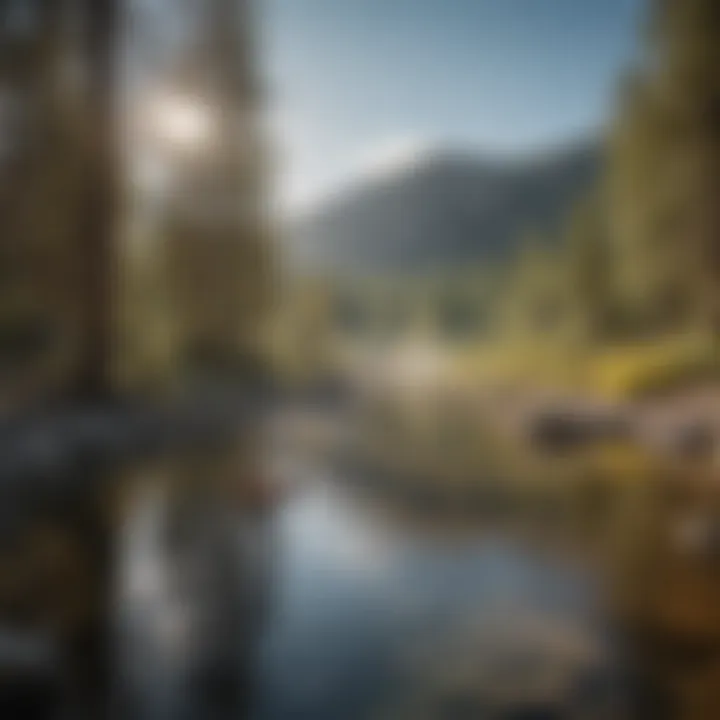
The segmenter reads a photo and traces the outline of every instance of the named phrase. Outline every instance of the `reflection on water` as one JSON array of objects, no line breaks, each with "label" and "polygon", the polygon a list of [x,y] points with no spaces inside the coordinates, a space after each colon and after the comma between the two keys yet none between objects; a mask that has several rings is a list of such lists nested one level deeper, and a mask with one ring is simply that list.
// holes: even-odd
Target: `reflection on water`
[{"label": "reflection on water", "polygon": [[[129,685],[152,700],[144,716],[131,709],[128,718],[246,718],[248,699],[253,720],[476,719],[564,718],[713,720],[720,716],[720,573],[718,569],[720,486],[712,469],[696,467],[677,472],[633,466],[623,474],[616,456],[601,475],[598,464],[554,462],[518,457],[500,473],[500,466],[473,485],[442,489],[364,470],[329,471],[330,460],[290,464],[293,486],[272,516],[248,515],[238,523],[237,510],[193,504],[179,537],[169,527],[168,499],[150,492],[127,529],[124,634]],[[231,713],[209,715],[196,679],[211,678],[215,698],[218,678],[237,693]],[[202,698],[195,711],[190,699]]]},{"label": "reflection on water", "polygon": [[537,551],[522,538],[499,527],[441,531],[402,522],[381,506],[331,480],[314,480],[289,503],[278,519],[281,547],[276,604],[263,653],[257,720],[288,718],[334,718],[620,717],[623,697],[619,643],[612,636],[594,577],[580,564]]},{"label": "reflection on water", "polygon": [[272,530],[263,514],[241,515],[237,509],[197,496],[184,507],[171,486],[161,481],[150,482],[142,489],[124,529],[118,582],[120,588],[118,626],[120,716],[141,720],[200,720],[247,717],[259,634],[263,630],[272,568]]}]

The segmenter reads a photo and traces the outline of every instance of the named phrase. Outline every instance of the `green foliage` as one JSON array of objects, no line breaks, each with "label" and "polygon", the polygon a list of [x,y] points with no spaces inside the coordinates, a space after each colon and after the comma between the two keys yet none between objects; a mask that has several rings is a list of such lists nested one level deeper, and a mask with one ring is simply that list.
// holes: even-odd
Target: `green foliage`
[{"label": "green foliage", "polygon": [[689,383],[700,383],[720,380],[720,367],[717,362],[717,356],[711,344],[701,337],[687,335],[633,346],[618,346],[605,349],[594,357],[588,368],[589,382],[594,389],[607,396],[624,398],[663,394],[681,389]]},{"label": "green foliage", "polygon": [[617,279],[613,265],[610,238],[607,221],[607,205],[605,195],[597,192],[580,203],[571,216],[565,235],[564,247],[567,278],[569,286],[568,302],[574,308],[576,327],[581,340],[590,343],[603,341],[618,332]]},{"label": "green foliage", "polygon": [[515,263],[502,309],[505,337],[518,340],[527,339],[553,343],[569,332],[574,322],[574,312],[570,302],[566,259],[564,248],[551,248],[550,243],[535,235],[530,235],[523,244],[522,250]]},{"label": "green foliage", "polygon": [[653,329],[674,330],[691,322],[705,322],[720,331],[718,296],[720,276],[720,213],[715,195],[720,179],[720,16],[715,0],[670,0],[657,4],[645,68],[629,83],[614,133],[610,156],[610,220],[626,302],[633,305],[638,317]]},{"label": "green foliage", "polygon": [[[526,341],[559,345],[570,337],[576,344],[601,355],[603,346],[638,341],[649,347],[666,347],[666,338],[709,329],[717,336],[720,331],[720,205],[717,201],[717,189],[720,185],[720,7],[715,0],[667,0],[657,5],[646,54],[638,69],[624,81],[618,115],[607,144],[607,170],[593,193],[578,204],[568,219],[561,242],[550,243],[531,237],[515,262],[513,277],[506,294],[504,325]],[[634,377],[629,386],[655,389],[714,373],[715,354],[663,362],[661,352],[656,363],[636,363],[645,378]]]},{"label": "green foliage", "polygon": [[309,278],[293,283],[286,288],[280,300],[271,331],[271,353],[275,368],[281,378],[297,383],[310,383],[325,372],[332,353],[330,346],[333,334],[333,327],[337,304],[337,291],[331,283],[321,278]]}]

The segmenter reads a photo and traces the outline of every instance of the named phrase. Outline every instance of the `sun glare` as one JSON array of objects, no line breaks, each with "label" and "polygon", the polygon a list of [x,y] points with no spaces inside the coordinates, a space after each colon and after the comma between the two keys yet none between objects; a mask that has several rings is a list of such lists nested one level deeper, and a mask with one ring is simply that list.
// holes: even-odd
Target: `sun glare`
[{"label": "sun glare", "polygon": [[198,99],[181,96],[170,96],[157,103],[154,114],[154,124],[159,135],[165,140],[179,146],[194,148],[208,144],[213,134],[214,128],[213,116],[209,106]]}]

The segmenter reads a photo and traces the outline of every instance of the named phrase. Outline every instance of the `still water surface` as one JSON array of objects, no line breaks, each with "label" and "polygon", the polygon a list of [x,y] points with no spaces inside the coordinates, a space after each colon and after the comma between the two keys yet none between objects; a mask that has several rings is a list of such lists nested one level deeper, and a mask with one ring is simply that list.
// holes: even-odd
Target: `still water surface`
[{"label": "still water surface", "polygon": [[551,552],[509,524],[480,521],[466,524],[418,522],[392,511],[382,500],[358,493],[333,477],[316,477],[294,494],[278,512],[274,597],[261,653],[255,720],[347,720],[371,718],[443,718],[617,718],[625,716],[625,684],[620,639],[613,634],[596,574],[570,554]]}]

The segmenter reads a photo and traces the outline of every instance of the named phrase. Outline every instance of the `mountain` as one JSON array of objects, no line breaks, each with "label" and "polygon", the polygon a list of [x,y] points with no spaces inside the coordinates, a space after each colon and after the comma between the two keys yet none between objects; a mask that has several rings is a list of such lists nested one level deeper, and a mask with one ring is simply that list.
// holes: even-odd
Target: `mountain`
[{"label": "mountain", "polygon": [[512,254],[527,231],[553,232],[558,229],[576,200],[589,190],[599,173],[601,152],[598,143],[587,142],[553,152],[520,160],[496,161],[466,153],[451,151],[427,152],[415,162],[393,172],[368,178],[341,191],[292,223],[287,234],[289,255],[296,266],[307,269],[355,274],[383,271],[409,272],[505,258]]}]

